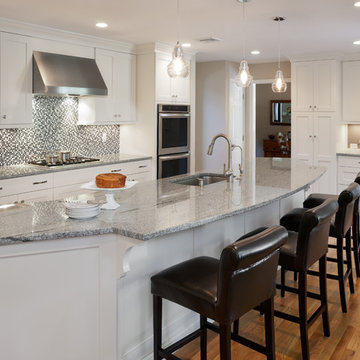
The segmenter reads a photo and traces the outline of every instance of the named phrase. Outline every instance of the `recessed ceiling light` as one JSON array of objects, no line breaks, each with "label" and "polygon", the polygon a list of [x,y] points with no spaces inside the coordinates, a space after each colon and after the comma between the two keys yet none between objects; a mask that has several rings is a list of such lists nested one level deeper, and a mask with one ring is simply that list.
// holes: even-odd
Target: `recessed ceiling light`
[{"label": "recessed ceiling light", "polygon": [[360,1],[358,1],[354,3],[355,8],[356,7],[360,7]]},{"label": "recessed ceiling light", "polygon": [[183,43],[182,46],[183,47],[187,48],[192,46],[191,45],[190,43]]},{"label": "recessed ceiling light", "polygon": [[356,45],[360,45],[360,40],[356,40],[358,41],[354,41],[353,44]]},{"label": "recessed ceiling light", "polygon": [[251,54],[254,55],[259,55],[260,53],[260,51],[258,50],[255,50],[251,51]]},{"label": "recessed ceiling light", "polygon": [[108,24],[103,22],[98,22],[97,24],[96,22],[96,27],[101,28],[107,28],[108,26]]}]

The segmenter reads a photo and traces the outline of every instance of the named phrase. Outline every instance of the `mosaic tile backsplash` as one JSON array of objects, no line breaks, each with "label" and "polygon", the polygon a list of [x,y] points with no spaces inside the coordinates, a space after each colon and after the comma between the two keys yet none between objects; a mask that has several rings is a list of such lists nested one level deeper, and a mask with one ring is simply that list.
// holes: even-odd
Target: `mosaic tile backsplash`
[{"label": "mosaic tile backsplash", "polygon": [[[93,157],[115,153],[119,153],[120,125],[92,126],[77,126],[78,108],[78,99],[73,97],[61,97],[33,96],[33,111],[34,127],[22,129],[0,129],[0,165],[12,165],[26,163],[31,160],[44,158],[47,153],[65,150],[71,151],[72,155],[77,155]],[[102,141],[104,132],[106,135],[106,142]]]}]

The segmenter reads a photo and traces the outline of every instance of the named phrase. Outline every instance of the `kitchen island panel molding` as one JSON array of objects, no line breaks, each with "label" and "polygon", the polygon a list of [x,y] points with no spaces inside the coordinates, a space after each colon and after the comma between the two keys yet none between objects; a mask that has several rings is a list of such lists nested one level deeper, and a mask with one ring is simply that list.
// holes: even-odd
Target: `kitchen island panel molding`
[{"label": "kitchen island panel molding", "polygon": [[56,360],[77,360],[82,359],[91,360],[116,359],[116,239],[112,234],[100,238],[94,237],[42,243],[28,243],[21,247],[3,248],[0,257],[0,280],[3,294],[0,300],[0,316],[2,320],[0,327],[1,358],[15,360],[44,360],[50,358]]}]

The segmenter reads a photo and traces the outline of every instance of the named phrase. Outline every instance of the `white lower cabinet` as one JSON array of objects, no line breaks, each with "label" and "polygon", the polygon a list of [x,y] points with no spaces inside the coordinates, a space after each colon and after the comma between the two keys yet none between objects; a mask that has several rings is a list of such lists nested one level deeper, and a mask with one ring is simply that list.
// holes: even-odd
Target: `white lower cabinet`
[{"label": "white lower cabinet", "polygon": [[56,200],[77,195],[80,193],[89,193],[92,192],[81,188],[82,184],[95,180],[96,175],[102,173],[121,173],[127,176],[129,180],[133,180],[142,181],[151,180],[151,160],[137,161],[90,167],[88,168],[64,171],[57,172],[40,175],[29,176],[0,180],[0,205],[18,202],[27,202]]},{"label": "white lower cabinet", "polygon": [[360,155],[358,156],[338,156],[338,180],[337,184],[338,192],[339,193],[343,190],[350,184],[354,181],[357,175],[360,171]]},{"label": "white lower cabinet", "polygon": [[292,123],[292,156],[309,164],[315,166],[323,166],[327,168],[326,172],[312,187],[312,192],[318,192],[336,194],[336,152],[334,130],[334,114],[325,112],[324,113],[294,112]]}]

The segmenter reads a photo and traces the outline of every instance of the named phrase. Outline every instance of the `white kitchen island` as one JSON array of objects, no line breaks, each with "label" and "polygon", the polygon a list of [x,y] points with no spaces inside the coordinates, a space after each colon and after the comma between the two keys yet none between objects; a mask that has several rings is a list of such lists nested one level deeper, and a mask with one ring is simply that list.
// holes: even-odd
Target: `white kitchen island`
[{"label": "white kitchen island", "polygon": [[[168,179],[139,183],[133,188],[116,195],[121,207],[115,211],[102,211],[98,217],[87,221],[67,219],[62,201],[42,202],[0,209],[0,348],[1,358],[8,360],[129,360],[152,359],[152,300],[150,290],[150,277],[162,269],[196,256],[205,255],[219,257],[222,248],[256,227],[277,224],[281,215],[303,202],[305,190],[324,173],[325,169],[313,167],[286,159],[257,159],[256,166],[245,166],[245,177],[232,183],[222,182],[201,187],[173,183]],[[172,341],[198,326],[198,316],[174,304],[165,302],[163,334],[165,343]],[[101,201],[104,194],[94,193],[93,200]]]}]

